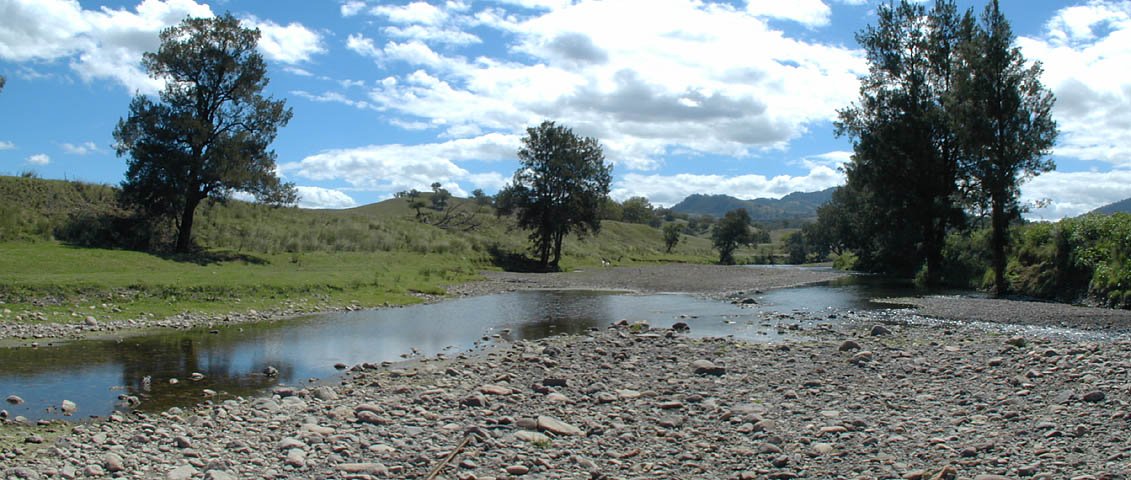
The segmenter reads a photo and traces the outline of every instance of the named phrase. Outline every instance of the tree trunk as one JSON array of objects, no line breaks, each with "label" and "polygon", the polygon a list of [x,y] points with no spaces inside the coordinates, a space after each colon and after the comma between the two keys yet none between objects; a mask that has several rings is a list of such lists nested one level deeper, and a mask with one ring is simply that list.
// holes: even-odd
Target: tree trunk
[{"label": "tree trunk", "polygon": [[561,256],[561,250],[564,234],[562,231],[554,232],[554,250],[553,257],[552,266],[554,270],[558,270],[559,263]]},{"label": "tree trunk", "polygon": [[191,197],[187,199],[184,209],[182,213],[178,231],[178,236],[175,248],[175,253],[186,253],[190,251],[192,247],[192,241],[191,234],[193,225],[195,208],[199,205],[200,200]]},{"label": "tree trunk", "polygon": [[1005,252],[1006,242],[1006,234],[1009,220],[1005,211],[1005,200],[1002,195],[995,193],[992,197],[992,211],[991,215],[992,231],[991,239],[992,257],[992,267],[994,271],[994,277],[993,296],[1002,297],[1007,291],[1005,280],[1006,256]]}]

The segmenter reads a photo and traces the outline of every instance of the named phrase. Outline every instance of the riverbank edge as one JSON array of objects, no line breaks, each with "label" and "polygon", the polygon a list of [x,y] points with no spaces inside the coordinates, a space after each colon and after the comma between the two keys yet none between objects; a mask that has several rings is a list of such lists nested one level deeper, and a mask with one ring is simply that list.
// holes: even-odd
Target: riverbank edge
[{"label": "riverbank edge", "polygon": [[[441,287],[447,292],[444,296],[416,292],[411,295],[424,303],[433,303],[456,298],[496,294],[519,290],[566,290],[570,289],[614,291],[637,294],[678,292],[720,299],[733,297],[743,291],[729,288],[705,289],[701,287],[704,275],[741,283],[733,272],[745,273],[751,290],[769,290],[825,282],[848,274],[833,271],[809,272],[799,269],[800,275],[776,275],[757,281],[762,268],[690,264],[660,264],[643,266],[577,270],[573,272],[543,273],[523,273],[480,271],[480,279]],[[252,323],[286,321],[307,316],[339,312],[404,307],[414,303],[394,304],[387,303],[379,306],[364,306],[356,304],[306,306],[299,309],[288,307],[270,310],[213,314],[188,311],[162,319],[140,318],[102,322],[91,319],[77,318],[71,323],[34,323],[3,321],[0,325],[0,348],[46,346],[60,342],[108,337],[118,338],[165,330],[181,330],[239,325]],[[667,289],[654,283],[633,285],[631,276],[643,272],[672,280]],[[679,288],[679,281],[697,288]],[[765,269],[769,271],[780,271],[784,269]],[[731,272],[723,276],[718,272]]]}]

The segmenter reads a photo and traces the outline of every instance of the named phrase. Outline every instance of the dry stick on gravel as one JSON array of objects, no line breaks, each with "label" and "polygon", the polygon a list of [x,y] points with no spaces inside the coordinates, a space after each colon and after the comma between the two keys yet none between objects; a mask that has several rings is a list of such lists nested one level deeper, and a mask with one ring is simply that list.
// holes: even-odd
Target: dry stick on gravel
[{"label": "dry stick on gravel", "polygon": [[453,459],[466,448],[467,445],[476,435],[472,433],[468,433],[465,437],[455,449],[439,464],[431,471],[426,480],[434,480],[444,468],[448,466]]}]

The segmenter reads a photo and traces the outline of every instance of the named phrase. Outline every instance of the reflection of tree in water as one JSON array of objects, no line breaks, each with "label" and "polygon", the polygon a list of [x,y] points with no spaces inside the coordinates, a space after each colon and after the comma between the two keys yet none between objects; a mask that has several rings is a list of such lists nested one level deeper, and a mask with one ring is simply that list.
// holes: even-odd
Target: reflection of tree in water
[{"label": "reflection of tree in water", "polygon": [[[535,339],[557,334],[580,334],[611,321],[611,311],[609,307],[610,295],[592,292],[564,291],[548,291],[516,296],[515,305],[520,311],[522,323],[517,326],[517,338]],[[529,319],[539,319],[534,322]]]}]

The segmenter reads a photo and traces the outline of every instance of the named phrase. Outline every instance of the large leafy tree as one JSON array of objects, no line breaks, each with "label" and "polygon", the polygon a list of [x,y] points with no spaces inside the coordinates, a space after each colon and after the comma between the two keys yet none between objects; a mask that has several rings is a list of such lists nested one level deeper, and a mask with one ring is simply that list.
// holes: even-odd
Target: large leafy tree
[{"label": "large leafy tree", "polygon": [[274,151],[268,148],[280,127],[285,126],[292,116],[284,101],[266,97],[262,93],[268,82],[264,60],[257,50],[259,31],[242,27],[236,18],[228,14],[215,18],[190,18],[161,32],[159,51],[144,53],[143,65],[151,77],[165,81],[165,86],[156,100],[138,93],[133,99],[126,118],[119,121],[114,133],[118,155],[128,155],[128,169],[122,185],[123,199],[153,218],[172,218],[177,228],[176,252],[191,250],[193,221],[196,208],[207,198],[226,199],[236,191],[250,193],[261,201],[274,204],[294,203],[296,194],[292,185],[281,183],[277,176]]},{"label": "large leafy tree", "polygon": [[877,9],[877,24],[858,33],[857,40],[865,50],[869,66],[869,73],[861,78],[860,96],[857,102],[839,112],[837,132],[853,139],[854,155],[845,168],[848,187],[844,193],[855,196],[850,202],[860,209],[854,235],[861,266],[869,270],[908,275],[925,266],[928,281],[937,279],[941,271],[942,249],[948,227],[961,221],[962,213],[955,201],[959,158],[956,136],[947,119],[943,102],[952,85],[953,70],[962,33],[960,18],[952,0],[940,0],[931,8],[905,0],[897,4],[881,4]]},{"label": "large leafy tree", "polygon": [[563,239],[570,233],[598,233],[600,228],[600,207],[609,194],[612,166],[605,163],[602,147],[595,138],[577,136],[568,128],[546,120],[537,127],[528,128],[518,153],[520,168],[515,172],[512,183],[499,192],[496,200],[501,214],[517,213],[519,226],[531,231],[530,239],[543,269],[558,269]]},{"label": "large leafy tree", "polygon": [[721,220],[716,224],[712,233],[712,241],[714,246],[719,252],[720,257],[719,264],[730,265],[735,264],[734,251],[741,245],[749,245],[757,239],[751,232],[752,221],[746,209],[739,208],[727,212]]},{"label": "large leafy tree", "polygon": [[961,61],[950,101],[951,123],[955,125],[964,151],[963,176],[970,199],[984,210],[988,205],[991,219],[991,247],[995,294],[1005,294],[1006,249],[1010,222],[1019,217],[1019,185],[1026,179],[1055,168],[1054,162],[1046,157],[1055,143],[1057,128],[1051,112],[1055,100],[1053,94],[1040,83],[1041,67],[1040,62],[1029,64],[1014,43],[1015,39],[1009,23],[1000,10],[997,0],[992,0],[986,7],[977,26],[969,13],[964,21],[968,39],[961,47]]}]

